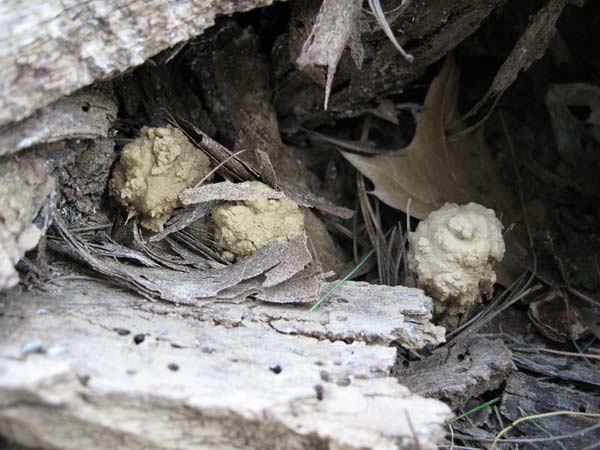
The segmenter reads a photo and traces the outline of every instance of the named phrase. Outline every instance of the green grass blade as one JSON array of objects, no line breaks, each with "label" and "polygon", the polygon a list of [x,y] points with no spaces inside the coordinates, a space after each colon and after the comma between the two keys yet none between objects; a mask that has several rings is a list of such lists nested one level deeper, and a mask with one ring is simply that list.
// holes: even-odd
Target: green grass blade
[{"label": "green grass blade", "polygon": [[312,307],[308,310],[306,314],[313,312],[320,304],[332,294],[341,286],[365,263],[374,252],[374,248],[363,257],[363,258],[349,273],[337,282],[323,295],[318,299]]},{"label": "green grass blade", "polygon": [[448,425],[453,423],[460,419],[472,414],[476,412],[501,400],[502,398],[503,397],[499,396],[495,398],[494,398],[475,407],[458,416],[451,419],[450,419],[444,423],[444,425]]}]

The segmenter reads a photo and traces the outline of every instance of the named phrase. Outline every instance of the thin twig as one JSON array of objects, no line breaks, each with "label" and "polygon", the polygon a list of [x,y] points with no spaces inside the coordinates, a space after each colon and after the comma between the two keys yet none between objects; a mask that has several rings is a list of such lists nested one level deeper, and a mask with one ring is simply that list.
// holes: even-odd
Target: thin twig
[{"label": "thin twig", "polygon": [[565,356],[580,357],[593,359],[600,360],[600,355],[591,354],[587,353],[582,353],[563,351],[556,350],[544,348],[538,348],[537,350],[544,352],[556,354]]},{"label": "thin twig", "polygon": [[495,450],[498,442],[512,442],[516,443],[535,442],[544,442],[555,441],[561,439],[567,439],[573,437],[582,435],[590,431],[600,428],[600,422],[593,426],[582,429],[574,432],[552,437],[553,438],[538,438],[516,439],[501,439],[501,436],[505,434],[518,424],[523,422],[541,418],[562,415],[580,416],[587,417],[600,418],[600,413],[589,413],[569,411],[554,411],[552,412],[538,414],[522,417],[512,422],[512,424],[501,430],[496,436],[492,442],[491,450]]}]

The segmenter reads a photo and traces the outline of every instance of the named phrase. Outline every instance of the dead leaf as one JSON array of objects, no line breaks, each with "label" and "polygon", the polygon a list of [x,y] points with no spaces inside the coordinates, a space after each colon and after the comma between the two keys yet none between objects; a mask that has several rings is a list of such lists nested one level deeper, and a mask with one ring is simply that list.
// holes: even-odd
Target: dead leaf
[{"label": "dead leaf", "polygon": [[555,289],[541,295],[529,305],[528,315],[531,321],[534,325],[544,336],[553,341],[563,343],[578,340],[589,333],[577,304],[572,300],[567,299],[566,294],[562,289]]},{"label": "dead leaf", "polygon": [[[454,141],[448,141],[444,129],[459,118],[457,106],[459,79],[458,69],[449,55],[440,73],[433,81],[426,96],[424,108],[419,120],[414,138],[405,151],[406,156],[386,155],[368,157],[342,152],[345,158],[374,183],[375,188],[371,193],[390,206],[405,211],[411,198],[410,215],[422,219],[446,202],[465,203],[473,201],[494,209],[505,219],[515,218],[511,197],[500,178],[491,154],[484,142],[482,133],[464,136]],[[452,129],[453,134],[461,129]]]},{"label": "dead leaf", "polygon": [[[54,226],[63,240],[59,250],[85,263],[93,270],[116,284],[135,291],[148,298],[157,298],[177,304],[194,304],[196,300],[256,294],[261,300],[272,302],[289,302],[298,303],[315,301],[319,291],[320,275],[312,263],[312,255],[308,247],[307,237],[304,233],[285,244],[273,242],[260,249],[253,255],[243,259],[231,266],[205,270],[192,270],[188,272],[135,266],[124,264],[111,257],[106,258],[93,255],[87,243],[70,233],[58,215],[54,213]],[[294,290],[297,295],[289,295]],[[289,281],[292,285],[286,286]]]}]

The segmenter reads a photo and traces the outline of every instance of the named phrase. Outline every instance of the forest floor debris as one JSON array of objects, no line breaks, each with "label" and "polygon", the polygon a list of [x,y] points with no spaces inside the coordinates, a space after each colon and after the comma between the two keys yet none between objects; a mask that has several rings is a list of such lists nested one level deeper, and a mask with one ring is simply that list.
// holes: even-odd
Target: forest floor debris
[{"label": "forest floor debris", "polygon": [[[279,2],[264,10],[223,18],[199,37],[160,53],[143,65],[47,105],[50,100],[78,88],[85,77],[62,77],[49,91],[29,89],[32,70],[0,87],[0,99],[14,116],[0,115],[0,123],[25,118],[0,129],[0,203],[9,204],[0,220],[0,233],[4,252],[0,276],[16,283],[14,263],[21,276],[20,288],[0,294],[0,323],[10,338],[0,342],[0,435],[32,447],[99,446],[96,431],[131,447],[232,446],[239,448],[311,447],[432,449],[445,433],[447,447],[512,448],[532,443],[542,448],[594,445],[598,431],[600,279],[600,204],[598,200],[598,64],[587,56],[600,31],[590,21],[600,13],[598,2],[550,0],[543,6],[521,2],[466,0],[419,2],[369,2],[374,15],[357,2]],[[433,315],[434,302],[414,284],[407,254],[417,222],[446,201],[481,203],[496,210],[507,246],[493,297],[466,310],[456,329],[444,329]],[[106,182],[144,127],[166,127],[186,140],[190,152],[210,162],[203,174],[176,188],[166,209],[140,212],[161,217],[151,233],[110,198]],[[294,233],[233,260],[211,220],[224,202],[293,203]],[[159,44],[154,37],[139,44],[143,55],[190,36],[189,24]],[[118,71],[137,65],[126,42],[106,47],[124,52],[112,68]],[[177,160],[164,152],[145,152],[138,161],[146,164]],[[220,9],[208,1],[199,33]],[[44,80],[57,80],[62,69],[48,61]],[[11,38],[0,61],[22,44],[25,52],[36,50]],[[407,62],[389,40],[390,32],[414,59]],[[228,13],[271,2],[242,0]],[[145,21],[147,11],[124,9],[129,19]],[[72,66],[74,75],[88,68],[88,54]],[[28,163],[38,174],[13,180]],[[112,16],[108,22],[118,30],[132,24]],[[14,100],[2,93],[14,91],[23,108],[14,114]],[[197,5],[181,0],[178,11],[197,11]],[[108,66],[84,74],[104,78]],[[133,418],[119,415],[124,408],[137,411]],[[490,290],[491,276],[476,289]],[[260,195],[248,186],[264,183]],[[153,18],[161,22],[164,11],[160,7]],[[85,5],[76,11],[97,14]],[[322,45],[334,34],[334,45]]]}]

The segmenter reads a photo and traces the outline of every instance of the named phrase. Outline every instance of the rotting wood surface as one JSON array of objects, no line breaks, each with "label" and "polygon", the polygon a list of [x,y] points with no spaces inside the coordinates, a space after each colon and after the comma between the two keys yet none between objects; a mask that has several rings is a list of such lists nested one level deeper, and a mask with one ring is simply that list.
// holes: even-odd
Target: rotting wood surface
[{"label": "rotting wood surface", "polygon": [[516,428],[526,436],[534,436],[542,426],[548,436],[558,436],[573,433],[572,437],[540,444],[547,444],[542,448],[555,449],[570,448],[574,449],[593,448],[600,440],[600,432],[597,428],[586,433],[577,432],[598,425],[598,419],[591,416],[578,415],[577,413],[600,414],[600,399],[596,396],[592,395],[557,384],[540,381],[521,372],[517,372],[508,378],[506,389],[504,393],[500,411],[507,419],[513,421],[525,416],[559,411],[574,412],[570,414],[550,416],[519,423]]},{"label": "rotting wood surface", "polygon": [[[0,343],[0,435],[26,446],[45,448],[85,449],[210,449],[221,448],[270,449],[280,448],[385,449],[432,449],[444,434],[441,423],[450,416],[449,408],[441,402],[413,395],[388,374],[395,361],[395,348],[384,345],[314,339],[301,331],[288,335],[267,319],[268,304],[239,314],[241,305],[200,304],[197,308],[150,303],[131,294],[91,281],[72,281],[43,293],[3,293],[0,323],[5,338]],[[342,314],[343,304],[335,314]]]},{"label": "rotting wood surface", "polygon": [[246,11],[254,8],[271,4],[273,0],[188,0],[178,1],[168,0],[126,1],[106,0],[87,2],[75,0],[60,1],[56,0],[40,2],[36,0],[0,0],[0,126],[28,117],[36,110],[84,86],[139,65],[159,52],[200,34],[214,23],[215,18],[220,15]]},{"label": "rotting wood surface", "polygon": [[515,367],[510,350],[505,346],[501,340],[490,340],[482,338],[476,338],[469,340],[463,341],[450,348],[446,346],[435,351],[426,359],[410,363],[406,369],[398,369],[397,374],[404,384],[417,393],[442,400],[455,408],[464,406],[468,400],[484,393],[498,388]]}]

